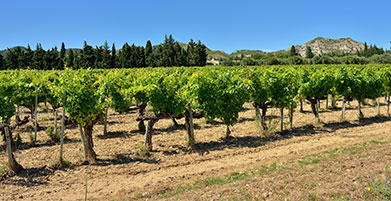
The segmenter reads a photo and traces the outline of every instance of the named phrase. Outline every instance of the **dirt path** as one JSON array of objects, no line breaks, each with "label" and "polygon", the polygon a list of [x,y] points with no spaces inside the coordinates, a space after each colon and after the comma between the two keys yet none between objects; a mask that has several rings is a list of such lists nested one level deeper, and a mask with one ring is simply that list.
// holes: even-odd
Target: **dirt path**
[{"label": "dirt path", "polygon": [[[5,200],[83,200],[85,194],[86,174],[87,180],[88,200],[145,199],[157,199],[157,194],[166,192],[170,188],[174,188],[179,184],[191,183],[195,180],[213,176],[224,175],[233,171],[240,172],[264,165],[269,165],[273,163],[281,164],[291,160],[297,159],[305,155],[317,153],[335,148],[348,147],[361,142],[389,137],[391,129],[391,121],[386,117],[374,117],[374,109],[370,107],[364,108],[364,113],[370,118],[359,121],[355,118],[354,111],[348,111],[348,122],[338,122],[339,111],[325,111],[321,115],[325,124],[313,124],[313,115],[307,113],[299,114],[295,123],[296,129],[280,134],[273,134],[269,136],[260,136],[253,119],[253,112],[250,105],[246,105],[246,109],[241,114],[241,122],[233,128],[233,137],[229,139],[219,139],[223,136],[224,126],[218,123],[211,125],[201,120],[195,122],[197,127],[196,134],[199,148],[197,152],[190,153],[185,146],[184,133],[183,128],[177,129],[172,129],[169,121],[159,122],[153,141],[155,150],[150,157],[141,157],[136,154],[138,146],[142,143],[143,137],[135,131],[137,124],[127,124],[126,119],[130,122],[135,118],[136,114],[129,116],[114,115],[112,122],[125,122],[126,126],[116,126],[117,131],[112,131],[114,136],[103,138],[100,134],[95,135],[96,151],[100,160],[96,165],[88,166],[80,164],[80,144],[77,140],[78,133],[75,128],[68,133],[69,140],[65,147],[65,157],[74,164],[74,168],[52,172],[45,165],[54,160],[57,153],[57,145],[44,145],[16,152],[16,158],[28,171],[23,175],[8,178],[0,183],[0,199]],[[5,161],[5,152],[1,152],[1,162]],[[102,125],[98,125],[94,132],[101,131]]]}]

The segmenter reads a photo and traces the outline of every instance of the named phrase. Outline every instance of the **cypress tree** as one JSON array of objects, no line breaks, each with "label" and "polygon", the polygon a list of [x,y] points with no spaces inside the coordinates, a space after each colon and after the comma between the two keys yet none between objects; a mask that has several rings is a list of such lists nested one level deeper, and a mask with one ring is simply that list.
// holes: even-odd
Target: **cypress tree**
[{"label": "cypress tree", "polygon": [[296,50],[294,45],[292,45],[290,49],[290,54],[288,55],[292,56],[296,56],[297,55]]},{"label": "cypress tree", "polygon": [[4,63],[4,59],[2,54],[0,54],[0,70],[5,70],[6,69]]},{"label": "cypress tree", "polygon": [[152,54],[153,51],[151,42],[149,39],[146,44],[145,51],[145,56],[147,57],[151,54]]},{"label": "cypress tree", "polygon": [[148,40],[146,44],[145,51],[145,66],[153,66],[152,56],[153,50],[152,45],[150,40]]},{"label": "cypress tree", "polygon": [[314,55],[310,46],[307,46],[306,51],[306,57],[309,58],[313,58]]},{"label": "cypress tree", "polygon": [[57,69],[61,70],[64,69],[65,64],[66,60],[66,51],[64,42],[63,41],[61,47],[60,51],[58,65]]},{"label": "cypress tree", "polygon": [[116,50],[115,45],[113,42],[111,53],[111,57],[110,66],[111,68],[115,68],[117,67],[116,64]]}]

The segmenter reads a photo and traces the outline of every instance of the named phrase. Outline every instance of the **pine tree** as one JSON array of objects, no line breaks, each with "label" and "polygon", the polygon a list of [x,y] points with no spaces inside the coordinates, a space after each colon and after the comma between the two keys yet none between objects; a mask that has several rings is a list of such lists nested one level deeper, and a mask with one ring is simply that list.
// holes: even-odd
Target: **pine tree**
[{"label": "pine tree", "polygon": [[175,58],[175,62],[176,66],[183,66],[187,63],[185,63],[181,60],[183,59],[182,56],[182,49],[178,42],[176,42],[174,46]]},{"label": "pine tree", "polygon": [[175,41],[170,33],[169,37],[168,38],[166,34],[165,36],[165,40],[163,44],[161,46],[161,52],[159,60],[159,66],[161,66],[168,67],[177,65],[176,62],[175,56],[176,56],[174,48],[175,42]]},{"label": "pine tree", "polygon": [[190,39],[190,43],[189,41],[187,50],[188,56],[188,62],[187,62],[189,66],[197,66],[197,60],[198,60],[197,58],[196,45],[192,39]]},{"label": "pine tree", "polygon": [[88,45],[86,41],[84,41],[84,46],[80,53],[80,67],[83,68],[95,68],[95,62],[96,58],[94,50],[92,46]]},{"label": "pine tree", "polygon": [[38,43],[34,52],[32,62],[32,68],[35,69],[44,69],[44,57],[46,52],[43,49],[41,45],[41,44]]},{"label": "pine tree", "polygon": [[93,67],[96,68],[104,68],[103,57],[103,51],[104,51],[102,46],[98,47],[97,45],[95,49],[93,49],[93,50],[95,58],[94,61]]},{"label": "pine tree", "polygon": [[59,58],[58,65],[57,69],[62,70],[63,70],[65,65],[66,59],[66,51],[64,42],[62,42],[61,49],[60,48]]},{"label": "pine tree", "polygon": [[24,64],[27,68],[31,68],[32,64],[33,56],[34,53],[29,44],[28,46],[25,53],[24,60]]},{"label": "pine tree", "polygon": [[101,67],[106,68],[110,68],[111,62],[111,57],[109,47],[107,41],[105,41],[103,48],[103,62],[102,60],[103,66]]},{"label": "pine tree", "polygon": [[46,52],[44,56],[43,67],[44,70],[49,70],[56,69],[59,65],[59,57],[57,48],[55,45],[55,47],[47,51]]},{"label": "pine tree", "polygon": [[296,50],[294,45],[292,45],[290,49],[290,54],[288,55],[292,56],[296,56],[297,55]]},{"label": "pine tree", "polygon": [[16,69],[17,67],[17,63],[18,63],[17,59],[17,55],[15,54],[14,53],[13,49],[11,49],[7,48],[6,55],[5,63],[6,69]]},{"label": "pine tree", "polygon": [[197,66],[205,66],[207,61],[207,56],[206,47],[205,45],[201,43],[201,41],[199,40],[197,45],[197,49],[198,59],[199,59],[197,63]]},{"label": "pine tree", "polygon": [[66,61],[66,66],[72,68],[76,67],[74,65],[74,60],[75,56],[74,58],[74,53],[72,49],[69,49],[69,51]]},{"label": "pine tree", "polygon": [[314,55],[310,46],[307,46],[306,51],[306,57],[309,58],[313,58]]}]

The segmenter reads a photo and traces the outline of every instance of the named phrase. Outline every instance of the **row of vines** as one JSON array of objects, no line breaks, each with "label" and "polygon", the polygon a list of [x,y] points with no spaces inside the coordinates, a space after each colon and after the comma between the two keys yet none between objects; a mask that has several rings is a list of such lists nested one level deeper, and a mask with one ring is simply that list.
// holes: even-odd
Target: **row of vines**
[{"label": "row of vines", "polygon": [[[226,138],[230,135],[230,127],[238,121],[240,111],[245,102],[251,102],[254,107],[258,121],[263,129],[267,129],[265,118],[269,107],[281,108],[281,113],[285,110],[289,111],[291,126],[293,121],[293,115],[298,104],[305,100],[310,103],[315,118],[320,121],[318,113],[319,101],[328,97],[343,98],[343,109],[347,100],[357,100],[360,106],[367,99],[376,99],[383,96],[387,97],[391,91],[391,66],[383,65],[366,65],[362,66],[350,65],[334,65],[324,66],[315,65],[311,66],[274,66],[221,68],[223,67],[161,68],[98,70],[85,69],[81,70],[43,71],[26,70],[6,71],[0,71],[0,116],[2,133],[12,127],[10,121],[18,107],[27,107],[31,112],[31,118],[37,123],[34,116],[35,105],[34,100],[50,105],[54,112],[61,107],[65,110],[71,122],[80,126],[81,137],[84,148],[85,159],[90,163],[94,163],[96,159],[92,135],[94,125],[99,121],[107,119],[108,108],[112,108],[117,112],[123,113],[137,108],[139,115],[137,119],[140,129],[145,131],[145,148],[150,151],[152,147],[152,136],[154,124],[162,119],[174,119],[185,118],[189,147],[194,148],[195,142],[193,123],[193,118],[220,119],[226,126]],[[146,114],[147,107],[152,110],[153,114]],[[23,121],[17,116],[16,125]],[[363,115],[359,106],[359,116]]]}]

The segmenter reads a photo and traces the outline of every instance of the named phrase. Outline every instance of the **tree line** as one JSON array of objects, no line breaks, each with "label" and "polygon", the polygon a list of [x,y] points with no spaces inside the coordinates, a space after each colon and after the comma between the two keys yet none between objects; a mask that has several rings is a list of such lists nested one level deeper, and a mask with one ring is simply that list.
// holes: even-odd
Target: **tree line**
[{"label": "tree line", "polygon": [[263,54],[255,54],[250,57],[246,57],[243,55],[233,58],[229,58],[221,61],[222,66],[247,65],[294,65],[317,64],[391,64],[391,52],[378,47],[375,45],[367,45],[367,43],[364,43],[364,47],[362,50],[355,53],[348,53],[341,51],[333,51],[319,55],[315,55],[312,51],[311,47],[307,45],[305,56],[300,56],[297,52],[293,44],[289,51],[281,51],[273,53]]},{"label": "tree line", "polygon": [[66,67],[74,69],[87,68],[129,68],[152,67],[191,66],[205,66],[207,58],[206,46],[199,41],[197,43],[192,40],[187,44],[182,44],[174,40],[172,35],[166,36],[163,43],[155,46],[154,47],[149,39],[145,46],[130,45],[126,43],[117,51],[114,42],[110,48],[107,42],[100,46],[93,47],[85,41],[82,49],[66,49],[63,42],[59,52],[56,46],[45,51],[39,43],[34,50],[28,44],[27,48],[22,47],[8,48],[4,56],[0,54],[0,70],[13,69],[27,69],[50,70],[52,69],[61,70]]}]

